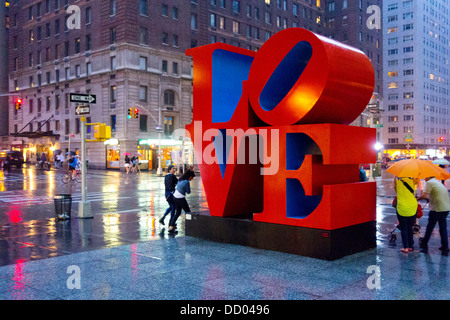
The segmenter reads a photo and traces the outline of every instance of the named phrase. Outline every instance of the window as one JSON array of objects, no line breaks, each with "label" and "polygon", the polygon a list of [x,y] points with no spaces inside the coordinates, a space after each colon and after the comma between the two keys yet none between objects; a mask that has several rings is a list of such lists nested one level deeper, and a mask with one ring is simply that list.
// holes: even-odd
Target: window
[{"label": "window", "polygon": [[117,118],[116,115],[111,115],[110,118],[111,131],[113,132],[117,132],[116,131]]},{"label": "window", "polygon": [[238,34],[240,34],[240,22],[236,21],[233,21],[232,27],[233,33]]},{"label": "window", "polygon": [[112,103],[116,102],[117,98],[117,90],[116,85],[114,85],[110,87],[110,102]]},{"label": "window", "polygon": [[142,44],[147,45],[148,43],[148,37],[147,28],[141,27],[139,29],[139,43]]},{"label": "window", "polygon": [[78,37],[75,41],[75,54],[79,54],[81,50],[81,39],[79,38]]},{"label": "window", "polygon": [[110,66],[111,70],[116,70],[116,56],[112,56],[111,58],[110,56]]},{"label": "window", "polygon": [[88,35],[86,35],[86,51],[88,51],[92,49],[92,39],[90,34]]},{"label": "window", "polygon": [[178,64],[177,62],[173,62],[172,65],[172,72],[174,75],[178,75]]},{"label": "window", "polygon": [[76,65],[75,68],[76,77],[80,77],[81,75],[81,67],[80,65]]},{"label": "window", "polygon": [[168,33],[164,32],[162,34],[162,44],[168,45]]},{"label": "window", "polygon": [[110,44],[112,44],[116,42],[116,28],[110,28]]},{"label": "window", "polygon": [[391,105],[393,104],[389,105],[388,106],[388,111],[394,111],[398,110],[398,105],[396,104]]},{"label": "window", "polygon": [[141,55],[140,60],[140,70],[146,71],[147,69],[147,57],[142,57]]},{"label": "window", "polygon": [[167,60],[162,60],[162,72],[167,73],[168,71],[168,64]]},{"label": "window", "polygon": [[398,31],[398,27],[392,27],[388,28],[388,34],[393,33]]},{"label": "window", "polygon": [[239,12],[240,14],[240,1],[233,0],[232,2],[232,6],[233,12],[238,14]]},{"label": "window", "polygon": [[140,15],[142,15],[147,16],[148,14],[148,7],[147,0],[140,0],[140,4],[139,9]]},{"label": "window", "polygon": [[162,14],[162,16],[168,17],[168,10],[169,12],[168,7],[168,5],[166,4],[162,4],[162,10],[161,8]]},{"label": "window", "polygon": [[56,20],[55,21],[55,35],[58,35],[60,32],[60,20],[58,19]]},{"label": "window", "polygon": [[87,7],[86,10],[86,25],[91,24],[92,20],[92,9],[91,7]]},{"label": "window", "polygon": [[414,121],[414,115],[404,115],[404,119],[402,120],[407,121]]},{"label": "window", "polygon": [[140,86],[139,95],[139,97],[140,101],[145,102],[147,102],[147,97],[148,87],[146,86]]},{"label": "window", "polygon": [[110,16],[112,16],[116,15],[116,0],[110,0]]},{"label": "window", "polygon": [[398,54],[398,49],[389,49],[388,51],[388,55],[394,55]]},{"label": "window", "polygon": [[139,127],[141,132],[147,132],[148,128],[147,130],[147,124],[148,120],[147,122],[148,116],[146,115],[140,115],[139,118]]},{"label": "window", "polygon": [[389,127],[388,130],[389,133],[398,133],[398,127]]},{"label": "window", "polygon": [[197,30],[197,14],[191,14],[191,29],[193,30]]},{"label": "window", "polygon": [[69,119],[65,119],[65,133],[66,135],[70,134],[70,121]]},{"label": "window", "polygon": [[179,16],[178,12],[178,8],[177,7],[173,7],[172,10],[172,19],[178,20]]},{"label": "window", "polygon": [[164,105],[169,106],[175,106],[175,95],[174,91],[170,90],[166,90],[164,93]]},{"label": "window", "polygon": [[76,118],[75,121],[75,134],[80,134],[81,124],[80,118]]},{"label": "window", "polygon": [[170,136],[173,134],[174,130],[174,117],[170,116],[165,116],[164,119],[164,133],[166,137]]},{"label": "window", "polygon": [[397,122],[398,120],[398,116],[389,116],[388,118],[388,122]]},{"label": "window", "polygon": [[55,95],[55,110],[59,110],[60,108],[60,95]]}]

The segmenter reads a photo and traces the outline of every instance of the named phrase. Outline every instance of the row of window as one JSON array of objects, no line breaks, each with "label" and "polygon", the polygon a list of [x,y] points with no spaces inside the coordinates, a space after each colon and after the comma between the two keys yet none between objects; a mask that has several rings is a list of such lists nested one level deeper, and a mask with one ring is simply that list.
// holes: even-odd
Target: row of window
[{"label": "row of window", "polygon": [[[403,121],[414,121],[414,115],[403,115]],[[388,116],[388,122],[397,122],[399,121],[399,117],[397,116]]]},{"label": "row of window", "polygon": [[[403,128],[403,133],[414,133],[414,126],[406,126],[404,127]],[[398,132],[399,127],[388,127],[388,133],[398,133],[399,131]]]},{"label": "row of window", "polygon": [[[45,71],[45,78],[43,78],[43,74],[39,73],[35,78],[33,75],[29,76],[29,87],[41,86],[43,83],[48,84],[52,84],[52,71]],[[146,71],[148,66],[147,57],[141,56],[139,60],[139,70]],[[171,74],[175,76],[179,75],[179,66],[178,62],[172,61],[171,68]],[[87,76],[92,75],[93,71],[92,62],[88,62],[85,64],[84,75]],[[164,59],[161,62],[161,71],[166,74],[169,73],[169,61]],[[117,69],[117,59],[115,55],[110,58],[110,70],[113,71]],[[82,76],[82,68],[80,64],[76,64],[74,69],[75,73],[75,77],[77,78]],[[65,67],[64,72],[65,77],[64,79],[65,81],[70,80],[72,75],[70,67]],[[59,83],[61,80],[61,73],[60,69],[56,69],[55,74],[54,83]],[[17,70],[18,58],[14,59],[14,70]],[[16,90],[18,90],[18,84],[16,79],[15,86]],[[30,54],[31,66],[33,65],[32,61],[33,59]]]}]

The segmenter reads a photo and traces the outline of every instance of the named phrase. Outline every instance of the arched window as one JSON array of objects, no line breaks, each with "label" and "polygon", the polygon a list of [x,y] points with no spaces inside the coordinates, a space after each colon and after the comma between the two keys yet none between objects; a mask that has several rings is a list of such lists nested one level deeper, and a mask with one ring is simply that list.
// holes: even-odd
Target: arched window
[{"label": "arched window", "polygon": [[174,91],[170,90],[166,90],[164,93],[164,105],[171,106],[175,106],[175,95]]}]

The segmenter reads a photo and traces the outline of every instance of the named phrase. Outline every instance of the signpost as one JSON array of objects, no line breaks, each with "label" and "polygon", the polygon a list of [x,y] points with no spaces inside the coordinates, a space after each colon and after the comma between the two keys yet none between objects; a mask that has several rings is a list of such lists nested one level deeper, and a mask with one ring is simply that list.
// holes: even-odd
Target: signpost
[{"label": "signpost", "polygon": [[86,103],[89,105],[78,105],[75,110],[76,115],[82,115],[81,119],[81,164],[82,162],[81,171],[81,175],[82,179],[81,184],[81,190],[82,198],[79,207],[78,214],[78,218],[93,218],[91,210],[91,203],[87,199],[87,189],[86,176],[87,172],[86,163],[86,119],[85,115],[90,115],[90,104],[96,104],[96,96],[91,94],[70,93],[70,102],[82,103]]},{"label": "signpost", "polygon": [[78,218],[93,218],[91,210],[91,203],[87,201],[87,197],[86,168],[86,120],[85,116],[81,116],[81,164],[82,162],[81,171],[81,175],[82,179],[81,184],[81,188],[82,198],[80,204],[79,202]]}]

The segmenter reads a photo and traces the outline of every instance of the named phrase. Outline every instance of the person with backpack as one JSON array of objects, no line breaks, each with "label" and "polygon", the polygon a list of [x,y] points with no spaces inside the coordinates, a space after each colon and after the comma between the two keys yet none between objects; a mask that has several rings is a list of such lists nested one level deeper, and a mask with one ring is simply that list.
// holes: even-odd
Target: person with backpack
[{"label": "person with backpack", "polygon": [[75,177],[76,171],[79,165],[79,162],[78,157],[76,154],[74,157],[73,155],[71,159],[69,159],[68,164],[69,171],[71,172],[72,178],[73,180]]},{"label": "person with backpack", "polygon": [[168,165],[168,173],[165,177],[164,183],[165,185],[165,198],[169,205],[163,216],[159,221],[163,226],[164,224],[164,220],[165,218],[168,214],[170,211],[170,217],[172,218],[175,212],[175,205],[173,199],[173,194],[175,191],[176,186],[178,182],[178,180],[175,175],[176,168],[172,165]]},{"label": "person with backpack", "polygon": [[195,177],[195,173],[190,170],[185,172],[179,180],[175,191],[173,195],[173,198],[175,205],[176,212],[169,222],[169,233],[175,233],[175,225],[177,220],[180,215],[182,210],[183,210],[187,213],[191,212],[188,204],[186,199],[186,195],[191,193],[190,185],[190,181]]}]

